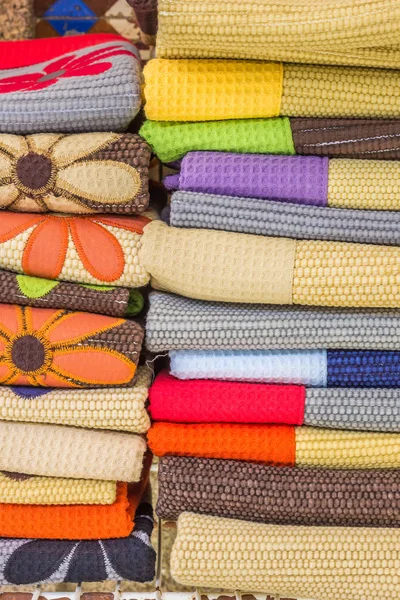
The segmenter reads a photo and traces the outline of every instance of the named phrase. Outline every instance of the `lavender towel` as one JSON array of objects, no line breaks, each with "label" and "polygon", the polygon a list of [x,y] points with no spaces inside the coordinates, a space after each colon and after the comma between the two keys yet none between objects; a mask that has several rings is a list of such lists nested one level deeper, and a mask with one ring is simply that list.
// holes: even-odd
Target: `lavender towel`
[{"label": "lavender towel", "polygon": [[329,159],[325,157],[283,156],[200,151],[198,152],[189,152],[182,160],[179,174],[165,177],[165,185],[170,189],[174,189],[223,195],[239,196],[293,202],[318,206],[326,206],[328,191],[328,169]]}]

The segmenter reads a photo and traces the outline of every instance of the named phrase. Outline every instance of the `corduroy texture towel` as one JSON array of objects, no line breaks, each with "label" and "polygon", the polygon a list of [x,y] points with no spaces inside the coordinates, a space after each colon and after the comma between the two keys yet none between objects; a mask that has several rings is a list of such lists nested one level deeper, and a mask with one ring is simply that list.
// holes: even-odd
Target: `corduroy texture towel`
[{"label": "corduroy texture towel", "polygon": [[397,118],[400,114],[400,83],[397,71],[366,68],[272,63],[240,60],[171,60],[158,58],[149,61],[144,70],[145,82],[146,115],[148,119],[159,121],[203,121],[275,117],[279,116],[310,117]]},{"label": "corduroy texture towel", "polygon": [[91,313],[41,308],[22,307],[9,304],[0,304],[0,383],[6,385],[76,388],[110,386],[131,386],[134,382],[144,334],[143,328],[134,321]]},{"label": "corduroy texture towel", "polygon": [[144,226],[155,217],[155,213],[149,212],[139,216],[94,215],[90,216],[62,216],[50,214],[40,215],[29,213],[21,214],[9,211],[1,213],[0,238],[0,268],[32,276],[89,284],[112,285],[135,288],[147,285],[149,278],[148,274],[140,263],[138,256]]},{"label": "corduroy texture towel", "polygon": [[159,517],[166,520],[176,520],[181,513],[187,511],[216,516],[268,523],[300,525],[327,525],[373,527],[400,527],[400,472],[396,470],[347,470],[299,467],[272,467],[239,461],[166,456],[160,460],[158,473],[159,491],[156,511]]},{"label": "corduroy texture towel", "polygon": [[297,239],[339,241],[400,246],[400,212],[393,210],[364,210],[315,206],[260,199],[217,195],[185,191],[177,191],[172,196],[170,210],[169,225],[176,227],[211,229],[260,235],[286,237]]},{"label": "corduroy texture towel", "polygon": [[149,473],[152,457],[148,454],[145,461],[140,481],[128,487],[127,483],[118,483],[116,489],[116,499],[113,504],[105,505],[96,504],[67,506],[67,505],[51,506],[10,504],[0,504],[0,536],[11,538],[71,539],[105,539],[126,537],[132,532],[134,515],[148,482]]},{"label": "corduroy texture towel", "polygon": [[239,197],[243,196],[300,204],[329,207],[377,210],[399,210],[400,178],[400,170],[399,161],[386,161],[320,157],[237,154],[225,152],[189,152],[182,160],[179,174],[170,176],[165,179],[165,184],[173,189]]},{"label": "corduroy texture towel", "polygon": [[148,433],[148,444],[156,456],[174,455],[254,461],[274,465],[289,465],[338,468],[362,468],[367,469],[400,467],[400,434],[354,431],[340,431],[310,427],[297,427],[282,425],[255,425],[218,423],[196,424],[185,424],[158,422],[153,424]]},{"label": "corduroy texture towel", "polygon": [[118,317],[134,316],[141,312],[144,306],[144,297],[138,290],[119,287],[86,285],[39,278],[14,273],[0,269],[0,302],[44,308],[52,308],[91,312]]},{"label": "corduroy texture towel", "polygon": [[215,151],[262,154],[305,155],[392,160],[400,158],[400,121],[387,119],[349,119],[295,118],[279,117],[281,118],[232,120],[199,122],[176,122],[146,121],[140,131],[161,161],[168,163],[178,160],[191,151]]},{"label": "corduroy texture towel", "polygon": [[363,388],[321,388],[313,389],[295,385],[272,385],[226,381],[198,380],[182,381],[162,371],[156,378],[150,392],[150,404],[149,409],[153,420],[176,423],[243,423],[303,425],[348,430],[400,432],[400,388],[367,389]]},{"label": "corduroy texture towel", "polygon": [[179,582],[188,586],[251,590],[276,595],[303,598],[322,598],[326,600],[364,600],[384,591],[385,597],[391,600],[398,600],[398,574],[400,567],[400,530],[395,528],[324,527],[269,525],[184,512],[178,519],[178,534],[171,554],[171,574]]},{"label": "corduroy texture towel", "polygon": [[398,247],[379,246],[321,241],[299,241],[286,238],[276,238],[210,230],[174,228],[160,222],[153,222],[145,227],[139,257],[144,267],[151,275],[152,286],[156,289],[175,293],[197,299],[232,302],[350,307],[374,307],[393,308],[400,307],[400,290],[399,271],[400,251]]},{"label": "corduroy texture towel", "polygon": [[153,514],[149,496],[146,494],[136,510],[133,530],[129,537],[116,539],[71,541],[65,540],[17,539],[0,539],[0,584],[24,585],[37,583],[82,582],[113,580],[128,580],[140,582],[152,581],[154,577],[156,555],[150,540],[153,528]]},{"label": "corduroy texture towel", "polygon": [[146,433],[150,425],[150,421],[146,408],[148,393],[152,377],[152,371],[145,366],[138,367],[136,383],[130,388],[84,389],[64,390],[48,388],[16,387],[0,387],[0,419],[12,421],[18,421],[42,423],[50,423],[97,429],[103,429],[141,433]]},{"label": "corduroy texture towel", "polygon": [[150,149],[147,143],[137,134],[94,133],[67,135],[49,133],[32,135],[26,137],[0,134],[0,206],[17,212],[98,213],[113,213],[128,214],[141,213],[147,209],[149,201],[148,176]]},{"label": "corduroy texture towel", "polygon": [[0,503],[16,504],[47,505],[103,504],[108,505],[114,503],[116,499],[116,483],[112,481],[68,479],[49,477],[40,477],[3,471],[0,475]]},{"label": "corduroy texture towel", "polygon": [[29,41],[3,42],[0,61],[0,131],[5,133],[74,132],[97,131],[123,131],[139,111],[141,104],[142,75],[138,51],[130,42],[118,35],[106,34],[47,38]]},{"label": "corduroy texture towel", "polygon": [[146,347],[153,352],[165,352],[169,350],[214,350],[221,349],[232,350],[301,349],[330,348],[400,350],[400,311],[395,309],[353,309],[271,306],[209,302],[180,297],[176,295],[158,292],[152,292],[149,297],[150,305],[146,323]]},{"label": "corduroy texture towel", "polygon": [[400,8],[396,0],[333,0],[327,5],[316,0],[292,0],[281,2],[274,0],[250,0],[243,5],[230,0],[221,3],[214,0],[207,0],[200,4],[194,0],[159,0],[159,28],[157,40],[157,56],[172,58],[237,58],[312,63],[354,65],[400,68]]},{"label": "corduroy texture towel", "polygon": [[100,431],[55,425],[0,421],[0,470],[53,477],[133,482],[139,481],[146,449],[146,442],[140,435],[107,431]]}]

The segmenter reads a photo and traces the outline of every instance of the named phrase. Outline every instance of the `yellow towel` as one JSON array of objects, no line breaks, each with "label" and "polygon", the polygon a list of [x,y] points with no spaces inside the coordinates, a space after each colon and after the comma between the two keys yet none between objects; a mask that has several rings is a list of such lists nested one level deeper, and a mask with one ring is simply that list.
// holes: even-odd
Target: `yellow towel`
[{"label": "yellow towel", "polygon": [[350,117],[400,117],[400,79],[398,71],[370,68],[271,63],[235,60],[181,60],[153,59],[144,68],[145,82],[146,115],[148,119],[160,121],[201,121],[231,119],[264,118],[279,116]]},{"label": "yellow towel", "polygon": [[241,2],[234,0],[201,0],[158,0],[158,16],[157,56],[167,58],[236,58],[274,60],[291,62],[391,67],[400,68],[400,5],[398,0],[330,0],[326,2],[319,0],[248,0]]}]

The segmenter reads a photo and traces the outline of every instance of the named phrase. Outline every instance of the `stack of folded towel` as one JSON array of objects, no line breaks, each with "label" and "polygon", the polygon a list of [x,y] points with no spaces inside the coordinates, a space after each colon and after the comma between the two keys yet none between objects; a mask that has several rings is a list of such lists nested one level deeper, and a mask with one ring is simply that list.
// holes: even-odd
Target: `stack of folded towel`
[{"label": "stack of folded towel", "polygon": [[148,478],[151,459],[144,436],[151,424],[145,407],[152,374],[140,361],[144,330],[132,317],[141,312],[145,300],[137,289],[147,284],[149,277],[138,257],[143,229],[156,215],[149,208],[148,176],[150,147],[138,134],[123,132],[140,109],[142,76],[137,51],[129,42],[116,35],[90,35],[86,36],[3,43],[0,67],[0,360],[0,584],[19,584],[92,581],[108,579],[153,580],[156,556],[150,541],[153,524]]},{"label": "stack of folded towel", "polygon": [[329,3],[329,8],[314,0],[281,3],[271,0],[252,0],[242,5],[234,2],[159,0],[157,55],[145,68],[146,122],[140,132],[162,160],[179,170],[164,182],[173,191],[168,224],[154,221],[145,227],[140,257],[156,291],[151,294],[146,333],[147,348],[157,354],[169,353],[170,368],[158,374],[150,391],[150,412],[154,422],[148,434],[150,448],[160,457],[158,515],[179,522],[171,561],[172,573],[181,584],[247,590],[297,597],[360,600],[378,594],[397,600],[400,561],[399,496],[400,442],[400,319],[399,180],[400,54],[399,6],[392,0],[367,0]]}]

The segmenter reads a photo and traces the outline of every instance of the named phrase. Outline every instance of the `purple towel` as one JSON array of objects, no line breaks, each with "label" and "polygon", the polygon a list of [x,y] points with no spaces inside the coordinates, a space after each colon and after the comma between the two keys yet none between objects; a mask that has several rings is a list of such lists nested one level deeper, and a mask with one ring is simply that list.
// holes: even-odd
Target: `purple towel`
[{"label": "purple towel", "polygon": [[277,200],[321,206],[327,206],[328,178],[328,157],[285,156],[241,154],[218,152],[189,152],[182,160],[180,174],[165,177],[165,185],[170,189],[175,189],[223,195],[242,196],[264,199]]}]

